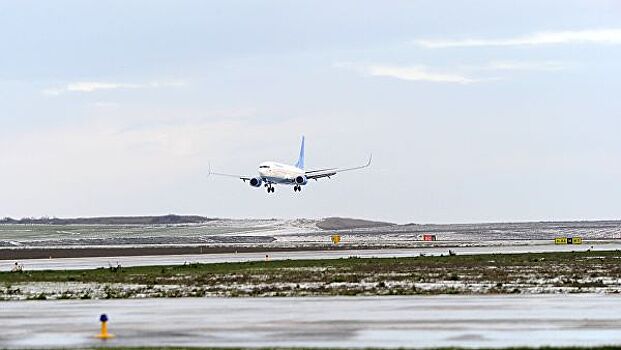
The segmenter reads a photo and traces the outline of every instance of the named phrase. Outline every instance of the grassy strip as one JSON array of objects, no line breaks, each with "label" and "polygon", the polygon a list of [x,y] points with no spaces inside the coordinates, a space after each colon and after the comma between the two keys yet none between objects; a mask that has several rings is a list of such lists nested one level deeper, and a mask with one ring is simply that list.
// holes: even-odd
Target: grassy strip
[{"label": "grassy strip", "polygon": [[[163,286],[181,286],[192,287],[198,294],[178,294],[156,296],[191,296],[214,295],[238,296],[277,295],[346,295],[492,293],[518,293],[530,288],[564,288],[573,291],[600,291],[618,293],[621,289],[621,252],[617,251],[601,252],[572,252],[418,257],[408,258],[355,258],[328,260],[292,260],[261,262],[194,264],[171,266],[118,267],[89,270],[5,272],[0,273],[0,285],[4,284],[9,292],[9,285],[37,282],[65,282],[128,285]],[[424,287],[432,284],[441,286],[431,289]],[[132,295],[113,295],[109,297],[131,297]]]},{"label": "grassy strip", "polygon": [[315,280],[316,274],[281,274],[288,269],[330,269],[334,271],[357,271],[365,273],[371,273],[375,271],[392,268],[396,263],[402,266],[424,262],[418,258],[410,258],[389,259],[371,259],[349,258],[348,259],[312,260],[284,260],[263,262],[259,261],[236,263],[213,263],[207,264],[191,263],[183,265],[123,267],[100,268],[89,270],[62,270],[28,271],[20,273],[0,272],[0,283],[41,282],[85,282],[108,283],[133,283],[150,284],[170,282],[176,284],[180,283],[193,284],[197,280],[225,275],[231,277],[237,276],[236,280],[241,280],[243,276],[264,275],[274,276],[283,281],[304,281]]},{"label": "grassy strip", "polygon": [[320,260],[284,260],[278,261],[204,264],[192,263],[184,265],[98,268],[90,270],[63,270],[27,271],[20,273],[0,272],[0,283],[37,282],[62,282],[135,283],[149,284],[170,282],[175,284],[182,283],[194,284],[198,280],[222,275],[243,277],[259,274],[268,276],[284,282],[323,281],[322,273],[314,273],[313,270],[328,270],[330,275],[337,275],[342,272],[363,277],[374,274],[407,272],[422,275],[430,275],[439,269],[460,272],[491,270],[486,274],[496,278],[509,275],[508,268],[528,268],[546,266],[548,271],[556,275],[570,273],[587,273],[591,270],[605,269],[608,274],[621,278],[621,251],[605,251],[603,252],[571,252],[549,253],[505,254],[415,257],[409,258],[353,258]]}]

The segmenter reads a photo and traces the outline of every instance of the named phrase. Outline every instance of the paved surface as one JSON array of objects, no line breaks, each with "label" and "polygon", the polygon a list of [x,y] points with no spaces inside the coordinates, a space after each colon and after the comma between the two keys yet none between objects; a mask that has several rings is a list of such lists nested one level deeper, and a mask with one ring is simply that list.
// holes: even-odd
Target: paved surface
[{"label": "paved surface", "polygon": [[[267,254],[270,260],[301,259],[334,259],[352,257],[408,257],[417,256],[421,254],[432,255],[448,254],[448,247],[432,248],[384,249],[358,250],[320,251],[303,251],[248,253],[205,254],[191,255],[169,255],[147,256],[115,257],[64,258],[56,259],[35,259],[19,261],[26,270],[43,270],[50,269],[54,270],[71,269],[91,269],[102,267],[115,266],[119,264],[126,266],[178,265],[187,262],[213,263],[230,262],[257,261],[265,260]],[[591,247],[591,243],[582,245],[553,245],[495,246],[468,247],[450,248],[458,254],[522,253],[531,252],[580,251],[585,251]],[[594,250],[614,250],[621,249],[621,243],[600,243],[592,245]],[[7,271],[12,268],[14,261],[0,261],[0,271]]]},{"label": "paved surface", "polygon": [[416,347],[420,348],[453,346],[476,347],[539,346],[550,345],[562,346],[577,345],[588,346],[621,344],[621,298],[616,296],[594,295],[548,295],[544,296],[450,296],[428,297],[334,297],[312,298],[209,298],[80,301],[2,302],[0,348],[33,347],[78,347],[102,345],[102,341],[93,338],[99,327],[98,318],[100,313],[106,312],[110,318],[109,329],[116,337],[105,345],[118,346],[178,345],[183,346],[294,346],[317,347]]}]

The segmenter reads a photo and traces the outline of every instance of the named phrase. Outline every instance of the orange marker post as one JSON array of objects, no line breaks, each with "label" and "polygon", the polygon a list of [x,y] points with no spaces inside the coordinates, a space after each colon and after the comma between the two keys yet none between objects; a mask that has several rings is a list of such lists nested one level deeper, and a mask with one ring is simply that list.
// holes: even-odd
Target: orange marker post
[{"label": "orange marker post", "polygon": [[108,334],[107,326],[108,318],[106,314],[102,314],[100,317],[101,327],[101,332],[96,337],[103,340],[109,339],[114,337],[114,335],[109,333]]}]

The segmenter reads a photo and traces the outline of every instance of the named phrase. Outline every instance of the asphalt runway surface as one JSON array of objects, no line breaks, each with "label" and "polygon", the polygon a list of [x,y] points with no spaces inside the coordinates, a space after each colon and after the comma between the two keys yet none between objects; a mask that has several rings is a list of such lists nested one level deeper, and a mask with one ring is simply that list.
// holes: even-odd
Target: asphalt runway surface
[{"label": "asphalt runway surface", "polygon": [[[395,257],[413,257],[423,255],[448,255],[448,247],[429,247],[428,248],[384,249],[340,250],[316,251],[290,251],[270,252],[181,255],[134,256],[39,259],[19,260],[26,271],[41,270],[92,269],[119,265],[127,267],[136,266],[179,265],[186,263],[213,263],[259,261],[272,260],[301,259],[335,259],[353,257],[367,258],[376,257],[386,258]],[[621,249],[621,243],[589,243],[581,245],[562,245],[544,244],[538,245],[461,247],[449,248],[457,254],[500,254],[575,251],[598,250],[616,250]],[[15,261],[6,260],[0,262],[0,271],[7,271],[11,269]]]},{"label": "asphalt runway surface", "polygon": [[[170,299],[2,302],[0,348],[32,348],[110,346],[161,346],[294,347],[404,347],[427,348],[444,347],[589,346],[621,344],[621,297],[589,294],[584,295],[367,297],[245,298],[192,298]],[[102,312],[109,316],[109,329],[116,337],[105,342],[94,338],[99,329],[99,316]]]}]

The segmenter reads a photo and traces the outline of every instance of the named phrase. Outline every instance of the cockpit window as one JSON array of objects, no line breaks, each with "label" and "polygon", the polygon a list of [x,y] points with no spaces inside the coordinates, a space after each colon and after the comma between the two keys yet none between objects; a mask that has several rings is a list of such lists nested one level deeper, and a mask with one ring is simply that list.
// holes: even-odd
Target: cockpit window
[{"label": "cockpit window", "polygon": [[267,165],[262,165],[258,167],[261,168],[266,168],[266,169],[270,167]]}]

